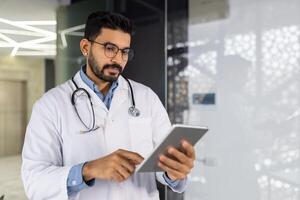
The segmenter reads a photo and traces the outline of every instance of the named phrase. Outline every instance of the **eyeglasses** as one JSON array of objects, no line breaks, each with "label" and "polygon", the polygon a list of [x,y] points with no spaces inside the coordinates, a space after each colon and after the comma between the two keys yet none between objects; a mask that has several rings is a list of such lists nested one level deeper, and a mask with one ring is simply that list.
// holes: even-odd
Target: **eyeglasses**
[{"label": "eyeglasses", "polygon": [[127,48],[121,49],[117,46],[114,44],[109,42],[105,43],[101,43],[93,40],[88,40],[91,42],[104,46],[104,54],[109,58],[114,58],[120,50],[121,52],[123,61],[131,61],[134,56],[134,50],[130,48]]}]

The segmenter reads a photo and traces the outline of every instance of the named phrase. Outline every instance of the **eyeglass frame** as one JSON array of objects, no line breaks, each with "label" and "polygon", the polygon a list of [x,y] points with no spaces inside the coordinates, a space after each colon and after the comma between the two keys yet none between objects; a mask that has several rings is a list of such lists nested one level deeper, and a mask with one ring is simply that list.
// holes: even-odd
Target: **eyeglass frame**
[{"label": "eyeglass frame", "polygon": [[[118,52],[121,51],[121,54],[123,61],[129,61],[133,59],[135,53],[133,49],[131,48],[127,48],[129,47],[121,49],[115,44],[110,42],[101,43],[94,40],[86,39],[90,42],[98,44],[103,46],[104,48],[104,52],[105,56],[109,58],[113,58],[117,56]],[[107,45],[111,45],[115,47],[116,47],[117,51],[115,52],[113,56],[107,56],[106,49],[107,51],[106,47]],[[126,50],[126,49],[130,51],[128,52],[132,52],[132,56],[128,56],[131,54],[129,53],[127,53],[127,57],[128,58],[124,59],[124,50]]]}]

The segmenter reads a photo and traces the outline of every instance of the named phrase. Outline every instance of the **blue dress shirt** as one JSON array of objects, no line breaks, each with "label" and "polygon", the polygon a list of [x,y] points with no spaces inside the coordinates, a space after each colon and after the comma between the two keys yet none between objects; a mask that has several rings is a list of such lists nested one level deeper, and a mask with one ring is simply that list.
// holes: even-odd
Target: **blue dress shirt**
[{"label": "blue dress shirt", "polygon": [[[70,171],[67,180],[67,188],[68,196],[75,194],[85,188],[93,186],[95,183],[95,179],[89,180],[91,181],[85,182],[83,179],[82,173],[83,167],[85,163],[81,163],[73,166]],[[109,110],[113,96],[115,90],[118,86],[118,82],[117,81],[113,82],[106,96],[103,95],[99,90],[97,86],[86,74],[86,66],[83,66],[80,71],[80,75],[83,82],[89,86],[97,95],[103,102]],[[175,188],[178,184],[181,181],[173,181],[167,177],[166,172],[165,174],[164,172],[163,177],[166,182],[170,187]]]},{"label": "blue dress shirt", "polygon": [[106,96],[103,95],[101,91],[100,92],[97,86],[86,74],[86,66],[83,66],[80,71],[80,74],[81,78],[83,81],[85,83],[93,90],[102,101],[104,103],[108,110],[109,110],[113,96],[115,90],[118,86],[118,82],[117,81],[113,82]]}]

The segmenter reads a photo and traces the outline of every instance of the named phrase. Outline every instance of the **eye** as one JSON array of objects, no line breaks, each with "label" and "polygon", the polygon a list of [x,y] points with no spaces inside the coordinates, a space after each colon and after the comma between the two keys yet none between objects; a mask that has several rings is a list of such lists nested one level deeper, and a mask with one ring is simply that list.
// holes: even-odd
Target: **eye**
[{"label": "eye", "polygon": [[105,47],[105,48],[107,51],[116,52],[117,50],[118,49],[114,46],[110,44],[107,44]]}]

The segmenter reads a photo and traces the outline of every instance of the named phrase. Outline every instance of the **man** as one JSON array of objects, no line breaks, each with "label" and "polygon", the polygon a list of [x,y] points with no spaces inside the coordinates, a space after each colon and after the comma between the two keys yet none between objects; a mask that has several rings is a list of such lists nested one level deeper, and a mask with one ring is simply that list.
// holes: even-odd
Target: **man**
[{"label": "man", "polygon": [[29,199],[39,200],[44,199],[72,199],[93,200],[97,199],[114,200],[126,199],[131,200],[137,199],[150,200],[159,199],[155,178],[177,192],[183,192],[186,184],[186,177],[193,167],[195,156],[193,146],[183,141],[181,152],[173,148],[168,149],[169,157],[161,155],[158,165],[163,169],[164,173],[135,173],[135,168],[167,132],[170,127],[170,122],[165,110],[156,94],[148,87],[130,80],[126,80],[121,74],[126,64],[133,57],[133,52],[130,47],[132,31],[132,23],[126,18],[118,14],[105,12],[95,12],[90,15],[87,20],[84,39],[79,43],[82,54],[86,57],[86,65],[70,80],[46,93],[34,106],[30,121],[28,125],[22,155],[22,177],[26,193]]}]

